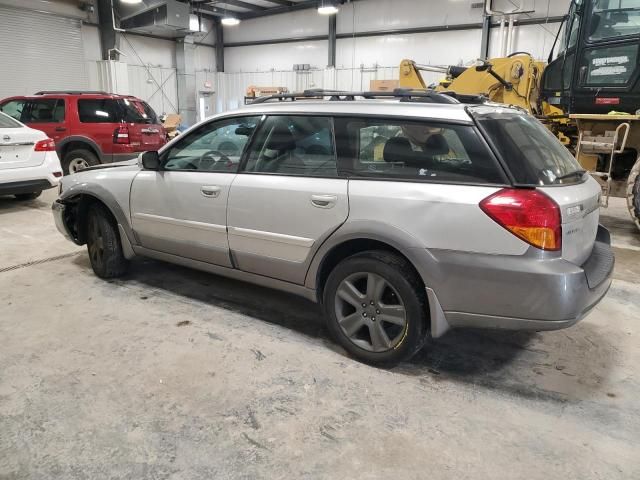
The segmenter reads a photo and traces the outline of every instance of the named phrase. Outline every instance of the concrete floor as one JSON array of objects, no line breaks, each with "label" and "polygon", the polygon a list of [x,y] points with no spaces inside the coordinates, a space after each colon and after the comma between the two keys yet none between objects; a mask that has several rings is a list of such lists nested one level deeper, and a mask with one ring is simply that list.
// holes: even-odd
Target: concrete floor
[{"label": "concrete floor", "polygon": [[48,209],[55,193],[51,192],[28,204],[0,198],[0,479],[38,478],[185,479],[265,478],[408,479],[640,479],[640,238],[619,201],[603,214],[603,222],[612,228],[618,261],[613,285],[607,297],[588,318],[569,330],[532,334],[465,331],[451,332],[408,363],[387,372],[354,362],[328,340],[317,307],[299,298],[154,261],[137,260],[126,280],[105,282],[92,275],[85,251],[74,246],[56,232]]}]

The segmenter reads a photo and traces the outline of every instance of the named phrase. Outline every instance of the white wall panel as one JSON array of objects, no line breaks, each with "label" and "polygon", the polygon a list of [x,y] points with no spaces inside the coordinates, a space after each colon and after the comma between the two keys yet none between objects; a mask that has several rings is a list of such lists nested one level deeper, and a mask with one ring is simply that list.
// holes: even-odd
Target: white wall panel
[{"label": "white wall panel", "polygon": [[206,70],[215,71],[216,67],[215,48],[211,47],[207,47],[202,45],[196,45],[194,54],[195,60],[195,70]]},{"label": "white wall panel", "polygon": [[[536,25],[527,25],[514,28],[514,41],[511,52],[507,52],[507,54],[518,51],[523,51],[531,53],[534,58],[541,60],[547,59],[555,38],[558,28],[560,28],[560,22]],[[490,57],[500,57],[500,47],[499,28],[495,28],[491,30],[490,43]]]},{"label": "white wall panel", "polygon": [[336,61],[336,67],[352,67],[380,65],[385,66],[397,66],[403,58],[409,58],[421,64],[444,65],[455,65],[464,64],[475,60],[480,54],[481,29],[452,31],[403,35],[394,35],[337,40]]},{"label": "white wall panel", "polygon": [[262,71],[292,69],[294,64],[309,64],[314,67],[323,68],[328,64],[327,41],[314,41],[312,42],[300,42],[281,44],[272,44],[244,47],[225,48],[225,71],[233,72],[246,71]]},{"label": "white wall panel", "polygon": [[101,51],[99,31],[97,26],[83,24],[81,28],[83,52],[84,54],[85,67],[88,79],[88,88],[91,90],[100,90],[100,80],[98,66],[98,61],[101,60]]},{"label": "white wall panel", "polygon": [[482,9],[471,8],[471,0],[368,0],[364,2],[356,2],[342,6],[337,18],[337,33],[344,33],[418,27],[478,23],[482,22]]},{"label": "white wall panel", "polygon": [[120,50],[125,54],[120,60],[132,65],[150,65],[167,68],[175,68],[176,64],[175,55],[175,42],[171,40],[167,40],[131,35],[121,34]]},{"label": "white wall panel", "polygon": [[176,70],[173,68],[149,67],[133,65],[128,65],[128,84],[129,94],[135,96],[144,100],[151,105],[157,114],[178,112],[177,83]]},{"label": "white wall panel", "polygon": [[224,27],[224,39],[226,43],[272,39],[292,38],[304,36],[323,35],[327,35],[328,27],[328,20],[326,16],[319,15],[315,9],[309,9],[300,11],[253,19],[242,21],[240,25],[233,27]]}]

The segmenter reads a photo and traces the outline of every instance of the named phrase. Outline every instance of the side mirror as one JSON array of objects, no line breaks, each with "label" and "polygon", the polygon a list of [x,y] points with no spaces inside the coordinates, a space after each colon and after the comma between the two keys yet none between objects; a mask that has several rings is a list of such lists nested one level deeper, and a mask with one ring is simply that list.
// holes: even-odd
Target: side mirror
[{"label": "side mirror", "polygon": [[160,169],[160,159],[159,155],[157,151],[145,151],[141,156],[142,165],[145,170],[154,170],[156,171]]}]

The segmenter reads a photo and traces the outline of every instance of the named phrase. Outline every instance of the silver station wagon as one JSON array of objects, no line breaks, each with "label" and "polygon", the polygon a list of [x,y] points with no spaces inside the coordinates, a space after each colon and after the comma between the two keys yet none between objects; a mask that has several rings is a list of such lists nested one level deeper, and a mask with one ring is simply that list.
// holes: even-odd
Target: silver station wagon
[{"label": "silver station wagon", "polygon": [[512,107],[429,92],[398,91],[388,94],[315,91],[269,98],[239,110],[218,115],[199,123],[157,152],[146,152],[135,162],[92,167],[63,179],[53,210],[58,229],[75,243],[87,246],[94,273],[105,279],[125,274],[129,260],[138,254],[301,295],[322,305],[330,334],[354,357],[370,364],[389,365],[408,359],[422,347],[428,336],[441,337],[449,328],[466,327],[524,330],[551,330],[569,327],[585,316],[608,292],[614,262],[608,231],[599,224],[600,186],[538,120]]}]

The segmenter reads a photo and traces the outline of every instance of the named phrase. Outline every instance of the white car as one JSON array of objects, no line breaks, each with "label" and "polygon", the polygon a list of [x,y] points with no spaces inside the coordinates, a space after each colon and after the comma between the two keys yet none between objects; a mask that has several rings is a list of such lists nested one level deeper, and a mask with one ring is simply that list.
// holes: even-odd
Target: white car
[{"label": "white car", "polygon": [[9,116],[0,112],[0,195],[13,195],[20,200],[29,200],[37,198],[43,190],[53,188],[57,186],[62,175],[62,168],[55,149],[55,142],[41,131],[30,128]]}]

